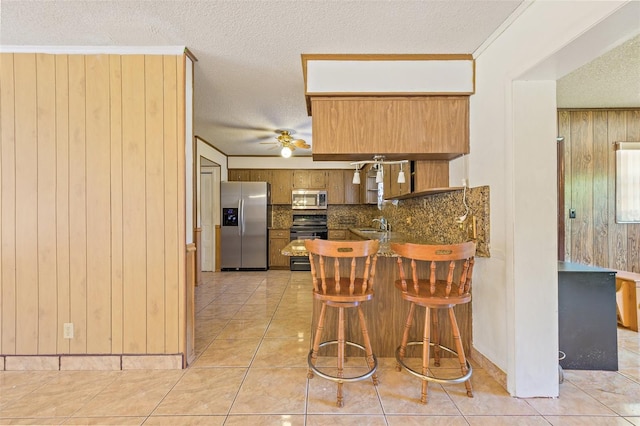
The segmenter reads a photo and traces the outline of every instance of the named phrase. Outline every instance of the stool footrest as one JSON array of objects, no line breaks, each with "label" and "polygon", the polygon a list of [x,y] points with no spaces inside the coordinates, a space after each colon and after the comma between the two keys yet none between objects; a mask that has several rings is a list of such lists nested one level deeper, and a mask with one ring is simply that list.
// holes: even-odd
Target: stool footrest
[{"label": "stool footrest", "polygon": [[[372,354],[373,360],[373,367],[363,375],[352,377],[339,377],[327,374],[321,371],[314,365],[313,365],[311,360],[313,349],[308,353],[308,366],[314,373],[323,378],[329,380],[339,383],[360,381],[371,377],[376,372],[378,364],[376,356]],[[345,340],[345,344],[366,351],[365,347],[359,344]],[[329,345],[338,343],[337,339],[320,343],[319,348]]]},{"label": "stool footrest", "polygon": [[[465,359],[467,371],[464,375],[452,378],[441,378],[431,375],[425,375],[409,367],[405,364],[403,359],[401,359],[399,353],[401,346],[398,346],[395,352],[396,361],[410,373],[420,379],[441,384],[457,384],[465,382],[471,377],[473,370],[471,365],[468,360]],[[438,344],[430,343],[430,346],[436,346],[445,351],[458,356],[457,352],[445,346]],[[424,342],[420,341],[407,342],[407,346],[422,346]]]}]

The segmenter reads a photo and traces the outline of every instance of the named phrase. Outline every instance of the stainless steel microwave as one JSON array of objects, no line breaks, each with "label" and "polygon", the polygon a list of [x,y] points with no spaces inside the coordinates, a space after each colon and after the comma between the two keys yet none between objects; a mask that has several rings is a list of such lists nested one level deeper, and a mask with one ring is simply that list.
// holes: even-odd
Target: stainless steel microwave
[{"label": "stainless steel microwave", "polygon": [[324,190],[292,190],[292,209],[302,210],[307,209],[312,210],[327,209],[327,192]]}]

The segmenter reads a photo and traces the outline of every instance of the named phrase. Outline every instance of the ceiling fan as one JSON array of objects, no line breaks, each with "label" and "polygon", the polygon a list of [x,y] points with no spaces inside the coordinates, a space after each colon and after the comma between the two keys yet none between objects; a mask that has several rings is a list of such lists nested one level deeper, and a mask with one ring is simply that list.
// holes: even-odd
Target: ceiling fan
[{"label": "ceiling fan", "polygon": [[304,149],[308,149],[312,147],[305,141],[301,139],[295,139],[290,135],[295,134],[295,131],[286,129],[279,129],[275,132],[279,134],[276,138],[276,141],[266,142],[261,142],[261,144],[278,144],[281,148],[281,155],[285,158],[289,158],[291,155],[293,150],[297,148]]}]

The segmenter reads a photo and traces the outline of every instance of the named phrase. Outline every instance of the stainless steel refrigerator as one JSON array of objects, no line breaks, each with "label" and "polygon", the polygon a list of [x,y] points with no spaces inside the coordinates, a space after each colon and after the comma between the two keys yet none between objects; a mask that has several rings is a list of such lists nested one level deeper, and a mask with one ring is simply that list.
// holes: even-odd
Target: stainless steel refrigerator
[{"label": "stainless steel refrigerator", "polygon": [[268,211],[270,191],[269,184],[265,182],[221,182],[221,193],[222,221],[221,228],[221,266],[223,270],[255,269],[266,270],[268,265],[268,242],[267,231],[269,215]]}]

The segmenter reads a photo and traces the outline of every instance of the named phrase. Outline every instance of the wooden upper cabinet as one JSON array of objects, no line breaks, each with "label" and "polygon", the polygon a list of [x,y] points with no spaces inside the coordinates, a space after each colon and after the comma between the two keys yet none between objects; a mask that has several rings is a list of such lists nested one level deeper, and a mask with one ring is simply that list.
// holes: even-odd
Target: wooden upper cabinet
[{"label": "wooden upper cabinet", "polygon": [[413,184],[414,182],[413,192],[422,192],[432,190],[438,188],[444,188],[449,187],[449,161],[436,160],[434,161],[416,161],[414,165],[414,169]]},{"label": "wooden upper cabinet", "polygon": [[328,173],[328,177],[327,196],[329,205],[340,204],[345,204],[345,192],[343,170],[330,170]]},{"label": "wooden upper cabinet", "polygon": [[271,170],[271,204],[291,204],[292,173],[291,170],[283,169]]},{"label": "wooden upper cabinet", "polygon": [[246,169],[229,169],[228,172],[228,181],[250,181],[251,179],[250,170]]},{"label": "wooden upper cabinet", "polygon": [[326,189],[327,183],[327,172],[324,170],[295,170],[293,173],[293,189]]},{"label": "wooden upper cabinet", "polygon": [[353,176],[354,171],[350,170],[342,170],[343,174],[344,204],[360,204],[360,185],[352,184]]},{"label": "wooden upper cabinet", "polygon": [[424,97],[311,97],[312,110],[313,154],[314,160],[357,160],[384,154],[387,160],[397,159],[428,160],[449,160],[469,152],[469,96],[428,96]]},{"label": "wooden upper cabinet", "polygon": [[272,182],[272,170],[257,169],[253,169],[251,170],[250,171],[250,180],[256,182],[267,182],[271,184]]}]

